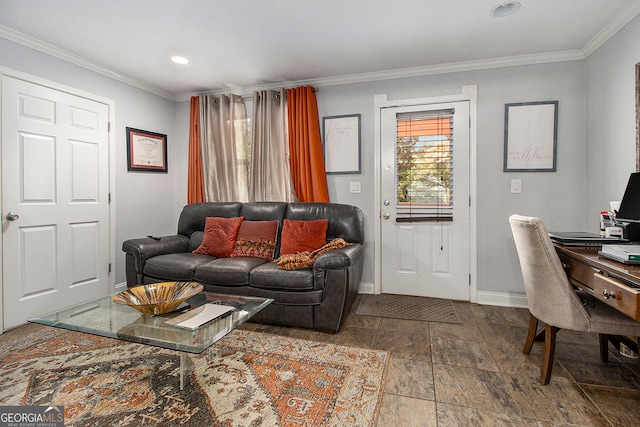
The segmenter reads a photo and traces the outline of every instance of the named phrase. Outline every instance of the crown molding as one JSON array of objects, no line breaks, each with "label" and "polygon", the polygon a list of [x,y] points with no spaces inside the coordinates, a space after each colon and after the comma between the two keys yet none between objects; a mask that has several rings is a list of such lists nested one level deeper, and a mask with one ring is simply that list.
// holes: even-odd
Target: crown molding
[{"label": "crown molding", "polygon": [[258,86],[246,87],[231,87],[208,91],[180,94],[176,96],[176,101],[188,101],[191,96],[208,95],[218,95],[231,92],[239,95],[246,96],[257,90],[279,89],[283,87],[293,87],[307,85],[321,87],[370,82],[423,76],[500,68],[558,62],[584,60],[585,56],[582,50],[568,51],[516,56],[442,64],[426,66],[347,75],[323,78],[284,82]]},{"label": "crown molding", "polygon": [[592,54],[639,14],[640,14],[640,2],[632,2],[632,4],[622,12],[583,47],[582,51],[584,52],[585,58],[587,58]]},{"label": "crown molding", "polygon": [[0,25],[0,37],[4,38],[30,48],[62,60],[121,82],[167,99],[172,101],[176,100],[174,95],[147,83],[116,72],[99,64],[60,48],[2,25]]},{"label": "crown molding", "polygon": [[206,91],[178,94],[173,94],[142,81],[116,72],[111,69],[65,50],[2,25],[0,25],[0,37],[4,38],[121,82],[175,102],[188,101],[191,96],[206,95],[217,95],[231,92],[244,96],[249,96],[255,91],[310,85],[321,87],[360,83],[471,71],[559,62],[584,60],[640,13],[640,2],[635,2],[620,14],[581,49],[575,50],[467,61],[408,68],[294,81],[286,81],[262,85],[238,87],[234,86]]}]

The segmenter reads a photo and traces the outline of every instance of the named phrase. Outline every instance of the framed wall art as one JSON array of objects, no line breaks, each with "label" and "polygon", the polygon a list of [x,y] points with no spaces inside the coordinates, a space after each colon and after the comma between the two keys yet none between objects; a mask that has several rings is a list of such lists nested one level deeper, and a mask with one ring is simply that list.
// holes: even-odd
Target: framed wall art
[{"label": "framed wall art", "polygon": [[515,103],[505,104],[504,151],[504,162],[503,171],[508,172],[556,172],[557,144],[558,101],[543,101],[539,102]]},{"label": "framed wall art", "polygon": [[361,114],[347,115],[323,117],[323,139],[325,162],[325,169],[327,174],[357,174],[361,173],[361,161],[360,157],[361,143]]},{"label": "framed wall art", "polygon": [[163,134],[127,127],[126,129],[127,143],[127,157],[128,171],[155,172],[168,172],[167,157],[167,136]]}]

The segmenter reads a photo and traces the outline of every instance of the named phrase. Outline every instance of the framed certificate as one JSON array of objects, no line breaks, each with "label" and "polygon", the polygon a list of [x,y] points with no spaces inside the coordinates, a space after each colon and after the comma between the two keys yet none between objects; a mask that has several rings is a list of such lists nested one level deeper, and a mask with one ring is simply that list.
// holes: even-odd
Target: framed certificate
[{"label": "framed certificate", "polygon": [[127,149],[128,171],[159,172],[168,172],[167,159],[167,135],[126,127],[127,139]]}]

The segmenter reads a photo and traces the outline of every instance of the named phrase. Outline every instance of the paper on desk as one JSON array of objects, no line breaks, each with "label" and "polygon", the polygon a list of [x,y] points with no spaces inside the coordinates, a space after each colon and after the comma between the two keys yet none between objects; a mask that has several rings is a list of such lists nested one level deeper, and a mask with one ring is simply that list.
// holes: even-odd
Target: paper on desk
[{"label": "paper on desk", "polygon": [[[164,323],[169,323],[175,326],[190,329],[196,329],[206,323],[234,310],[234,307],[224,305],[208,303],[196,309],[176,317]],[[194,311],[197,313],[194,316]]]}]

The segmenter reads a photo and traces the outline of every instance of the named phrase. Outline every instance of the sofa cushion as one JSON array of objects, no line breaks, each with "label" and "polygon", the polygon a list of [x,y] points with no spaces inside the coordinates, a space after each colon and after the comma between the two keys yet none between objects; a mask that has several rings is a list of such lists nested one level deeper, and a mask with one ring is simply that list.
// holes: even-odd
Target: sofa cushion
[{"label": "sofa cushion", "polygon": [[280,270],[275,262],[268,262],[252,269],[249,276],[249,285],[253,287],[266,289],[279,290],[288,290],[295,291],[310,290],[314,290],[314,278],[312,269],[303,269],[290,271],[284,270]]},{"label": "sofa cushion", "polygon": [[245,221],[241,224],[231,257],[237,257],[242,256],[263,258],[267,260],[273,260],[275,251],[278,226],[278,220],[268,221]]},{"label": "sofa cushion", "polygon": [[168,281],[186,281],[193,280],[196,267],[200,265],[205,264],[211,261],[212,257],[208,255],[185,253],[174,253],[172,254],[158,255],[147,260],[144,264],[143,274],[164,279]]},{"label": "sofa cushion", "polygon": [[329,219],[329,225],[327,231],[327,240],[329,240],[340,237],[351,243],[364,243],[364,217],[361,210],[355,206],[345,205],[333,203],[307,202],[301,203],[289,203],[287,210],[286,218],[293,220],[306,220]]},{"label": "sofa cushion", "polygon": [[324,219],[316,220],[294,220],[284,219],[281,241],[280,255],[290,254],[307,251],[311,252],[326,244],[326,233],[328,226],[328,220]]},{"label": "sofa cushion", "polygon": [[217,217],[207,217],[205,222],[204,235],[201,245],[192,253],[210,255],[218,257],[229,257],[233,251],[238,232],[244,217],[225,218]]},{"label": "sofa cushion", "polygon": [[260,258],[240,257],[234,257],[232,258],[219,258],[198,266],[194,275],[194,280],[203,283],[230,286],[246,286],[249,282],[249,275],[251,270],[256,267],[269,261]]}]

